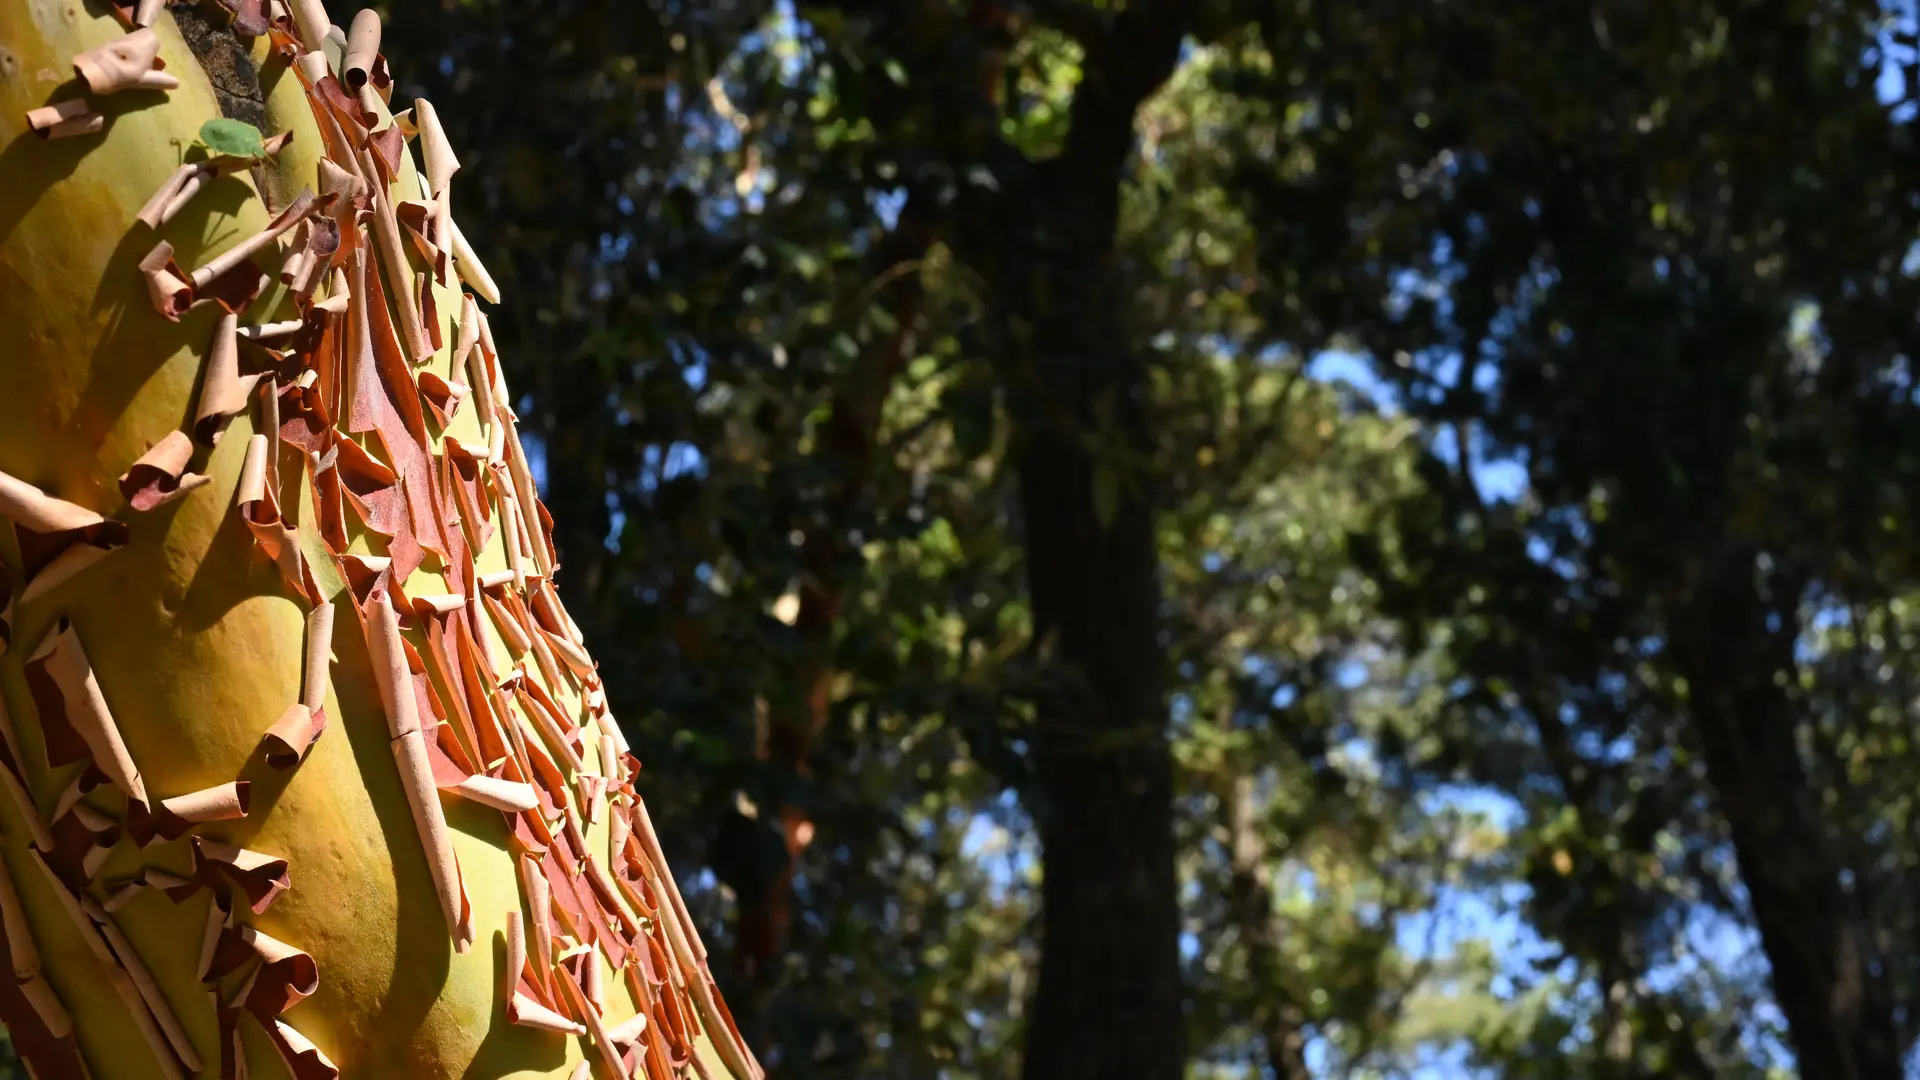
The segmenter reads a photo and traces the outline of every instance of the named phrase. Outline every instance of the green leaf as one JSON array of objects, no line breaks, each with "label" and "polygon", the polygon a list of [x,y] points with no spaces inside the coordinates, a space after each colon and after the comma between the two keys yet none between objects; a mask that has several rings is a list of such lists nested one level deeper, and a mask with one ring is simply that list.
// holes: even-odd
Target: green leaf
[{"label": "green leaf", "polygon": [[1119,475],[1110,463],[1102,462],[1095,466],[1092,487],[1093,500],[1096,517],[1102,529],[1110,528],[1117,513],[1119,500]]},{"label": "green leaf", "polygon": [[258,160],[264,157],[266,152],[261,134],[254,126],[243,121],[225,118],[208,120],[200,129],[200,141],[215,153]]}]

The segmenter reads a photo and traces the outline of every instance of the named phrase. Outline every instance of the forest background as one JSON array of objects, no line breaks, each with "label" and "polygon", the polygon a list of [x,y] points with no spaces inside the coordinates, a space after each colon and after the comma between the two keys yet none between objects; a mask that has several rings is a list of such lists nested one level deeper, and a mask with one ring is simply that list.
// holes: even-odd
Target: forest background
[{"label": "forest background", "polygon": [[454,210],[509,301],[491,316],[563,566],[558,587],[602,663],[611,702],[646,767],[640,784],[715,950],[734,1012],[780,1080],[1692,1078],[1896,1080],[1920,1035],[1920,548],[1920,175],[1913,11],[1867,0],[838,0],[396,0],[385,12],[401,97],[431,95],[464,164]]}]

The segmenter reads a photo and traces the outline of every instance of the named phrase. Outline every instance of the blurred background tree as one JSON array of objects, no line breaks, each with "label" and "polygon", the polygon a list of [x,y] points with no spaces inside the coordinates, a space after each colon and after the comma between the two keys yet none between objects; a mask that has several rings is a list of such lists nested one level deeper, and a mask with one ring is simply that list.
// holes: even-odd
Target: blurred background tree
[{"label": "blurred background tree", "polygon": [[1670,0],[1666,3],[1320,0],[395,0],[385,11],[402,94],[429,93],[464,161],[457,216],[511,300],[493,318],[565,569],[558,581],[607,678],[746,1030],[779,1078],[1772,1078],[1893,1080],[1920,1032],[1916,564],[1906,534],[1920,477],[1915,371],[1920,173],[1913,137],[1914,14],[1863,0]]}]

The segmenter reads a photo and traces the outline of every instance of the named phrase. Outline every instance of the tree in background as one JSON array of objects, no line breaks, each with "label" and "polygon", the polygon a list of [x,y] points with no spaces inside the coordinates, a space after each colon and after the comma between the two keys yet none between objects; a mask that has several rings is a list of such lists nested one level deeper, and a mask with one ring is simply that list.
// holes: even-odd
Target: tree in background
[{"label": "tree in background", "polygon": [[[1613,1075],[1723,1075],[1742,1067],[1695,1000],[1653,986],[1704,909],[1754,929],[1802,1076],[1897,1077],[1912,1040],[1911,843],[1884,811],[1903,804],[1912,758],[1885,710],[1907,708],[1880,629],[1821,640],[1823,625],[1872,624],[1912,589],[1902,533],[1919,429],[1908,371],[1915,330],[1913,139],[1908,120],[1876,97],[1875,77],[1899,29],[1875,4],[1685,4],[1644,11],[1608,6],[1584,13],[1409,4],[1349,13],[1323,8],[1266,23],[1245,83],[1307,164],[1292,175],[1245,170],[1250,214],[1326,224],[1273,238],[1262,257],[1275,274],[1311,264],[1318,272],[1275,300],[1352,339],[1436,436],[1424,492],[1402,521],[1406,566],[1388,574],[1397,611],[1446,635],[1463,674],[1438,767],[1492,780],[1537,806],[1533,922],[1565,943],[1606,1003],[1592,1036]],[[1490,460],[1515,462],[1524,478],[1518,498],[1489,498],[1474,474]]]}]

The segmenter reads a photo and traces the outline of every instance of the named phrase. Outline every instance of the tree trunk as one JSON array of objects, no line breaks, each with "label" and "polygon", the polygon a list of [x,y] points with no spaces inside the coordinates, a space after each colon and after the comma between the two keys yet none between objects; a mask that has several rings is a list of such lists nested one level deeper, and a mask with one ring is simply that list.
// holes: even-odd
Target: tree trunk
[{"label": "tree trunk", "polygon": [[[1023,1072],[1033,1080],[1126,1076],[1172,1080],[1182,1075],[1184,1055],[1171,806],[1173,769],[1164,731],[1162,648],[1157,635],[1159,595],[1152,512],[1143,494],[1123,495],[1108,521],[1096,504],[1096,459],[1074,434],[1043,426],[1031,432],[1019,462],[1035,637],[1078,682],[1070,700],[1042,707],[1033,739],[1038,785],[1035,813],[1044,857],[1042,955]],[[1053,381],[1065,400],[1088,400],[1112,383],[1074,378]]]},{"label": "tree trunk", "polygon": [[1147,376],[1124,318],[1128,283],[1115,254],[1122,174],[1133,158],[1136,110],[1174,71],[1192,5],[1155,2],[1132,6],[1084,41],[1086,74],[1074,98],[1065,145],[1055,159],[1008,170],[989,222],[962,222],[957,247],[989,283],[1007,346],[1008,386],[1019,442],[1016,458],[1036,647],[1069,683],[1040,703],[1031,742],[1036,780],[1029,794],[1044,857],[1041,958],[1022,1068],[1028,1080],[1074,1080],[1124,1076],[1146,1080],[1180,1080],[1185,1064],[1170,748],[1167,742],[1155,510],[1143,464],[1151,446]]},{"label": "tree trunk", "polygon": [[[1854,895],[1842,885],[1843,866],[1814,798],[1800,755],[1795,703],[1774,680],[1775,672],[1791,672],[1797,589],[1786,588],[1771,606],[1755,593],[1753,552],[1735,550],[1700,575],[1675,622],[1672,646],[1688,682],[1702,755],[1719,810],[1729,826],[1739,867],[1769,963],[1774,996],[1786,1018],[1801,1077],[1840,1080],[1900,1080],[1904,1072],[1891,997],[1883,968],[1872,962],[1866,921]],[[1780,617],[1779,631],[1766,627],[1769,611]]]},{"label": "tree trunk", "polygon": [[[317,0],[295,0],[301,16],[244,41],[185,6],[135,31],[135,9],[0,1],[0,522],[0,777],[0,943],[16,979],[0,979],[0,1018],[40,1077],[228,1077],[281,1056],[297,1078],[568,1076],[588,1060],[603,1077],[759,1076],[714,991],[697,934],[672,885],[592,663],[550,585],[552,559],[498,368],[462,279],[484,298],[493,290],[435,206],[452,172],[428,107],[416,106],[425,179],[377,94],[340,91],[348,57],[328,36]],[[255,168],[175,170],[222,107],[293,141]],[[193,277],[280,217],[287,230],[223,272]],[[22,117],[53,102],[75,103],[55,138],[30,135]],[[168,221],[139,213],[157,189],[187,179]],[[118,42],[123,54],[88,56],[89,82],[63,81],[77,54]],[[607,1031],[645,1025],[630,1042]]]},{"label": "tree trunk", "polygon": [[[1164,730],[1162,651],[1157,634],[1158,584],[1152,513],[1143,495],[1124,495],[1107,523],[1096,505],[1096,460],[1073,435],[1044,427],[1032,433],[1019,462],[1036,638],[1080,681],[1075,702],[1042,708],[1033,742],[1039,786],[1036,814],[1044,858],[1042,955],[1024,1066],[1026,1078],[1064,1080],[1122,1075],[1173,1080],[1182,1074],[1184,1059],[1171,807],[1172,767]],[[1071,399],[1091,399],[1097,388],[1084,383],[1067,391]]]},{"label": "tree trunk", "polygon": [[1307,1017],[1282,982],[1281,927],[1275,913],[1271,879],[1273,856],[1259,830],[1254,776],[1243,774],[1232,778],[1230,790],[1222,792],[1229,836],[1230,899],[1247,953],[1247,965],[1254,984],[1263,990],[1253,1025],[1266,1045],[1268,1064],[1275,1080],[1315,1080],[1306,1059]]}]

